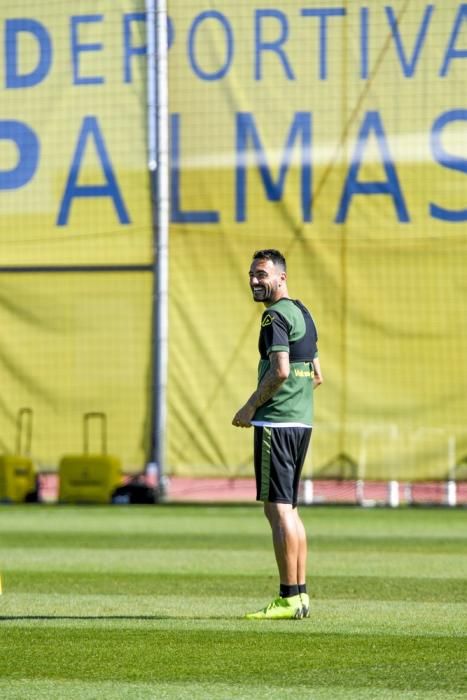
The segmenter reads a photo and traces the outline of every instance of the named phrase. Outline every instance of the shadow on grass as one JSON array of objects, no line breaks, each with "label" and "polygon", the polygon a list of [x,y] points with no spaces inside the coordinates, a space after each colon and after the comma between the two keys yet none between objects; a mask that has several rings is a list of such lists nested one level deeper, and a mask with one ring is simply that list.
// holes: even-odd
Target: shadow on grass
[{"label": "shadow on grass", "polygon": [[106,620],[137,621],[135,620],[148,621],[160,621],[164,620],[181,621],[220,621],[218,620],[228,621],[244,619],[242,615],[237,616],[198,616],[189,615],[183,616],[177,615],[40,615],[32,614],[30,615],[0,615],[0,624],[3,622],[34,620],[39,621],[82,620],[87,621]]},{"label": "shadow on grass", "polygon": [[5,621],[30,620],[149,620],[153,621],[157,620],[178,619],[182,618],[166,615],[10,615],[8,616],[0,616],[0,622]]}]

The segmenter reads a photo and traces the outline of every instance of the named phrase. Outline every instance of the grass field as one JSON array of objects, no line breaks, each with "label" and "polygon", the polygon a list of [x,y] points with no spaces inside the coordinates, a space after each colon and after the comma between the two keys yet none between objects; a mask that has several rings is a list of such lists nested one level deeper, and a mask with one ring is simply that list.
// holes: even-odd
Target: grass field
[{"label": "grass field", "polygon": [[466,698],[467,562],[466,512],[458,510],[363,510],[351,508],[310,508],[301,510],[310,538],[309,582],[312,599],[312,616],[310,620],[267,622],[242,620],[244,612],[261,607],[276,595],[277,582],[269,532],[260,507],[221,506],[97,507],[19,506],[0,508],[0,557],[4,592],[0,599],[0,695],[2,699],[163,698],[298,698],[329,699],[352,698]]}]

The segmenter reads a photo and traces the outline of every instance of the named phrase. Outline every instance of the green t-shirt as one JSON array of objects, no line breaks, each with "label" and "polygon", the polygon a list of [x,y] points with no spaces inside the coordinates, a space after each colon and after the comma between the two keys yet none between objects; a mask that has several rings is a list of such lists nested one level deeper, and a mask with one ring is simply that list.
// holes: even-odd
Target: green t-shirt
[{"label": "green t-shirt", "polygon": [[317,330],[310,313],[300,301],[284,298],[265,309],[262,317],[259,344],[260,359],[258,369],[258,386],[270,366],[269,354],[274,351],[285,351],[289,353],[290,371],[289,376],[276,393],[268,402],[258,408],[253,418],[253,422],[280,423],[286,424],[295,423],[311,426],[313,419],[313,360],[317,355]]}]

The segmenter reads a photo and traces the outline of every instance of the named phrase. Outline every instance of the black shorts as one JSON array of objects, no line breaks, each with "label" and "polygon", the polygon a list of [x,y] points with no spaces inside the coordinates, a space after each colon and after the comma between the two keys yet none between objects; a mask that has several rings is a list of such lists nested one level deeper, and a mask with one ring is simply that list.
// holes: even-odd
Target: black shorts
[{"label": "black shorts", "polygon": [[298,501],[298,493],[300,476],[311,436],[312,429],[303,427],[263,427],[255,426],[254,443],[254,458],[257,493],[256,500],[277,503],[291,504],[295,507]]}]

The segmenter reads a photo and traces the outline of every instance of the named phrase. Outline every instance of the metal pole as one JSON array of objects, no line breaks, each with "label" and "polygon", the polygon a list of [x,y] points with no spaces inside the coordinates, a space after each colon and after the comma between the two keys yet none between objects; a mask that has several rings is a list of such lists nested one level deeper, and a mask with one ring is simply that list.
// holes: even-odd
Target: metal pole
[{"label": "metal pole", "polygon": [[389,506],[394,508],[399,507],[400,503],[399,481],[395,480],[390,480],[388,483],[388,500]]},{"label": "metal pole", "polygon": [[157,471],[159,487],[162,497],[165,492],[165,446],[166,424],[166,401],[168,354],[168,238],[169,226],[169,124],[168,101],[168,66],[167,7],[166,0],[146,0],[147,66],[148,165],[151,184],[154,233],[153,353],[153,421],[151,459]]},{"label": "metal pole", "polygon": [[445,485],[446,491],[446,504],[451,507],[455,507],[457,504],[457,495],[456,472],[456,440],[455,436],[450,436],[448,439],[448,480]]}]

